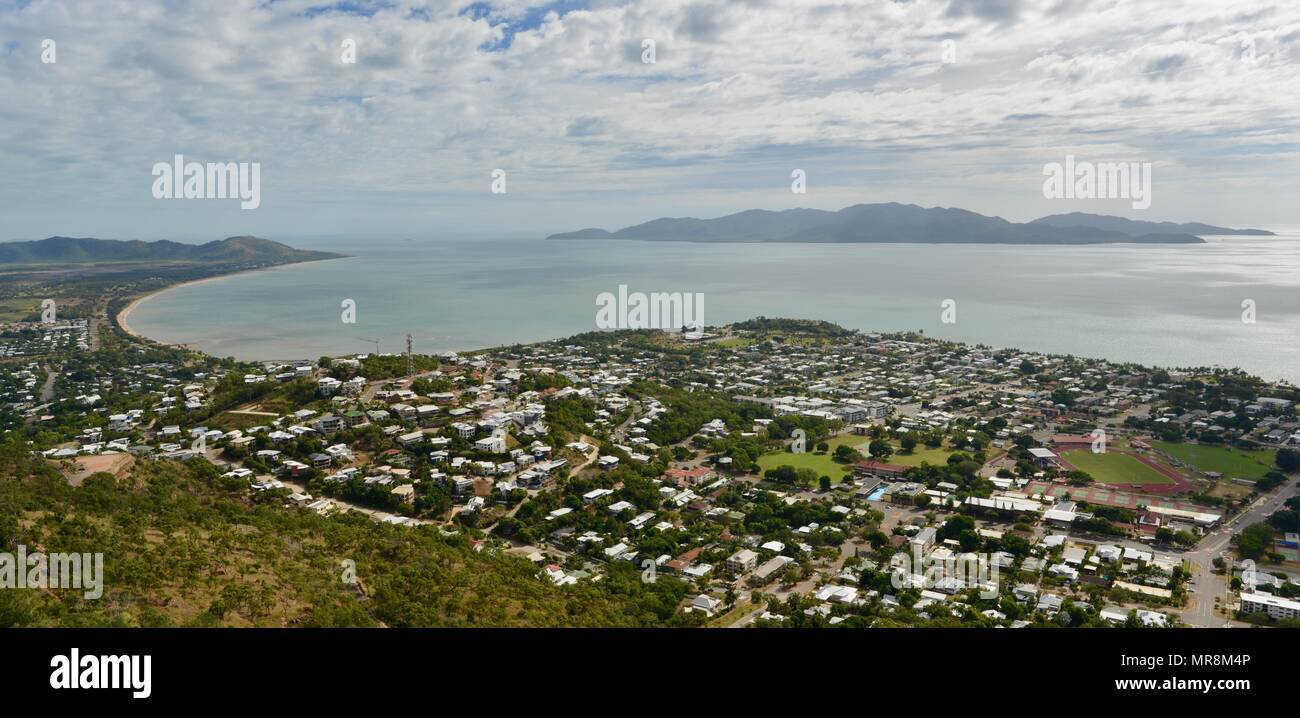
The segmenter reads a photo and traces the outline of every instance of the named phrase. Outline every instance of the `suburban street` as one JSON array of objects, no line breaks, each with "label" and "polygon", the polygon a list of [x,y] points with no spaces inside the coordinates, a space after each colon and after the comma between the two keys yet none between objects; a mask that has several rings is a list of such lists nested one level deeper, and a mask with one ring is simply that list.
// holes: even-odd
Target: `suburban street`
[{"label": "suburban street", "polygon": [[[1189,585],[1193,591],[1189,597],[1188,606],[1180,612],[1184,622],[1193,627],[1228,627],[1242,624],[1230,620],[1215,612],[1215,597],[1221,600],[1220,606],[1228,606],[1232,600],[1230,589],[1231,572],[1221,575],[1213,574],[1213,560],[1228,549],[1232,535],[1244,527],[1263,521],[1272,513],[1280,509],[1286,501],[1297,494],[1297,482],[1289,481],[1276,491],[1260,497],[1247,509],[1205,536],[1194,550],[1183,554],[1183,558],[1191,565],[1192,576]],[[1224,556],[1231,566],[1231,556]]]}]

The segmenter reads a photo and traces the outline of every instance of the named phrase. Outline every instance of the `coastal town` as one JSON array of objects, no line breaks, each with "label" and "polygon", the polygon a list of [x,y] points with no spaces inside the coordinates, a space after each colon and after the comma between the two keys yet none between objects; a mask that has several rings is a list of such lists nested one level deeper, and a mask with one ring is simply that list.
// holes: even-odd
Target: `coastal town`
[{"label": "coastal town", "polygon": [[75,487],[99,474],[126,480],[147,464],[206,465],[221,484],[257,503],[328,517],[357,515],[530,564],[534,580],[560,591],[603,586],[615,575],[674,590],[674,625],[737,626],[1231,627],[1300,625],[1299,391],[1223,369],[1171,370],[938,341],[917,334],[864,334],[821,322],[760,318],[703,332],[605,331],[537,344],[429,355],[374,353],[289,362],[241,363],[154,344],[106,324],[104,349],[88,349],[85,320],[54,328],[11,325],[0,343],[0,423]]},{"label": "coastal town", "polygon": [[[462,700],[499,710],[554,701],[564,712],[620,710],[646,691],[700,713],[770,708],[768,679],[790,663],[803,669],[780,687],[826,710],[880,695],[963,702],[1057,704],[1070,695],[1139,710],[1293,701],[1291,629],[1300,629],[1300,240],[1295,193],[1300,143],[1300,2],[1064,0],[356,0],[231,2],[0,0],[4,236],[0,238],[0,637],[0,676],[30,703],[60,711],[246,709],[341,712]],[[841,665],[869,675],[864,690],[826,688]]]}]

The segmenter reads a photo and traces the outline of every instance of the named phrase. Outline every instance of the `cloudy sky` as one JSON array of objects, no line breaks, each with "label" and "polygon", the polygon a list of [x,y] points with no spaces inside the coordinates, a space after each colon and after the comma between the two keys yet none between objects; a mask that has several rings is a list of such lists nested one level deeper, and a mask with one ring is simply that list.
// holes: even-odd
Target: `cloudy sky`
[{"label": "cloudy sky", "polygon": [[[1097,211],[1141,218],[1254,226],[1300,225],[1300,3],[1214,0],[685,0],[529,2],[226,0],[0,1],[0,241],[62,235],[199,240],[246,233],[283,239],[322,235],[527,237],[584,227],[616,228],[661,216],[715,216],[748,208],[841,207],[861,201],[961,207],[1018,221],[1056,212]],[[1043,199],[1043,167],[1070,154],[1085,160],[1153,163],[1153,202],[1144,212],[1124,202]],[[179,154],[200,162],[261,162],[262,207],[242,211],[236,201],[155,200],[151,168]],[[807,173],[807,194],[790,192],[794,169]],[[492,171],[506,170],[506,194],[491,193]],[[347,40],[356,44],[356,63],[343,62]],[[54,62],[42,62],[46,39],[54,40]],[[646,62],[645,40],[653,41],[655,62]]]}]

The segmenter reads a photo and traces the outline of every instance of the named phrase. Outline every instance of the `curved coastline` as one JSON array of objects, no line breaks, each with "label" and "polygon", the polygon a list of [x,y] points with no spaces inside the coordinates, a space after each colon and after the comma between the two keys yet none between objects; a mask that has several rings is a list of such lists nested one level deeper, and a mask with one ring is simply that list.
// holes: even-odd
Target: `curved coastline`
[{"label": "curved coastline", "polygon": [[221,274],[183,282],[163,287],[143,295],[134,298],[116,314],[114,318],[117,325],[126,333],[132,337],[141,340],[171,346],[189,348],[186,344],[167,342],[151,338],[131,328],[127,322],[128,316],[141,304],[146,301],[157,297],[165,293],[185,287],[229,278],[245,274],[275,270],[320,261],[330,261],[334,259],[346,259],[350,257],[344,256],[327,259],[318,259],[300,262],[294,262],[266,267],[243,270],[226,274]]}]

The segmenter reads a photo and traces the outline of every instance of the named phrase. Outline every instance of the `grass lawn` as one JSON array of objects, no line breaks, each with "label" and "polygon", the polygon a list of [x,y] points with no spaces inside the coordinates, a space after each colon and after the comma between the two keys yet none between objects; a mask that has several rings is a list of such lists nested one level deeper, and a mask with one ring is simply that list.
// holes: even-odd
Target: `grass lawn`
[{"label": "grass lawn", "polygon": [[1268,470],[1275,468],[1276,450],[1248,451],[1224,446],[1154,441],[1153,446],[1175,458],[1202,471],[1221,473],[1226,479],[1238,478],[1257,479],[1263,477]]},{"label": "grass lawn", "polygon": [[258,414],[246,414],[234,413],[227,411],[212,417],[208,423],[211,427],[227,431],[238,429],[242,430],[255,426],[267,426],[279,416],[278,414],[269,416]]},{"label": "grass lawn", "polygon": [[860,442],[862,437],[845,434],[828,439],[829,451],[823,454],[814,453],[814,446],[808,447],[809,451],[799,454],[791,453],[789,450],[766,454],[758,458],[759,474],[786,464],[797,469],[806,468],[816,471],[819,477],[823,475],[829,476],[833,483],[839,483],[849,465],[836,463],[832,458],[835,450],[838,446],[846,444],[853,446]]},{"label": "grass lawn", "polygon": [[758,458],[759,473],[785,465],[791,466],[797,469],[806,468],[816,471],[819,477],[825,475],[831,478],[832,483],[838,483],[845,472],[844,469],[850,465],[839,464],[833,461],[831,453],[821,454],[810,452],[795,454],[787,451],[782,452],[766,454]]},{"label": "grass lawn", "polygon": [[1079,469],[1089,474],[1099,483],[1112,484],[1172,484],[1172,480],[1128,455],[1122,453],[1112,452],[1096,454],[1087,449],[1063,452],[1062,457]]},{"label": "grass lawn", "polygon": [[[842,434],[828,440],[829,452],[819,455],[810,450],[803,454],[793,454],[788,451],[763,455],[757,461],[761,472],[784,465],[789,465],[796,468],[810,468],[822,475],[830,476],[834,484],[839,482],[845,465],[839,464],[832,460],[833,453],[839,445],[848,445],[858,450],[865,459],[869,459],[868,447],[870,440],[865,437],[849,434]],[[909,454],[902,452],[894,442],[895,453],[882,461],[907,467],[919,466],[924,462],[936,465],[946,465],[948,457],[953,452],[948,449],[936,449],[920,444]]]},{"label": "grass lawn", "polygon": [[[894,442],[895,453],[882,462],[911,467],[919,466],[923,463],[942,466],[947,464],[948,457],[954,452],[950,450],[941,448],[931,448],[921,443],[916,446],[911,453],[903,452],[898,445]],[[855,447],[867,457],[869,441]]]},{"label": "grass lawn", "polygon": [[705,627],[716,628],[726,628],[749,612],[758,608],[752,601],[746,600],[738,601],[733,608],[725,613],[710,619],[705,623]]},{"label": "grass lawn", "polygon": [[0,300],[0,321],[8,322],[13,321],[19,321],[32,316],[34,314],[39,316],[41,309],[41,299],[33,297],[14,297]]},{"label": "grass lawn", "polygon": [[736,349],[745,347],[755,343],[754,339],[746,337],[727,337],[729,338],[720,339],[709,343],[709,346],[720,348]]}]

